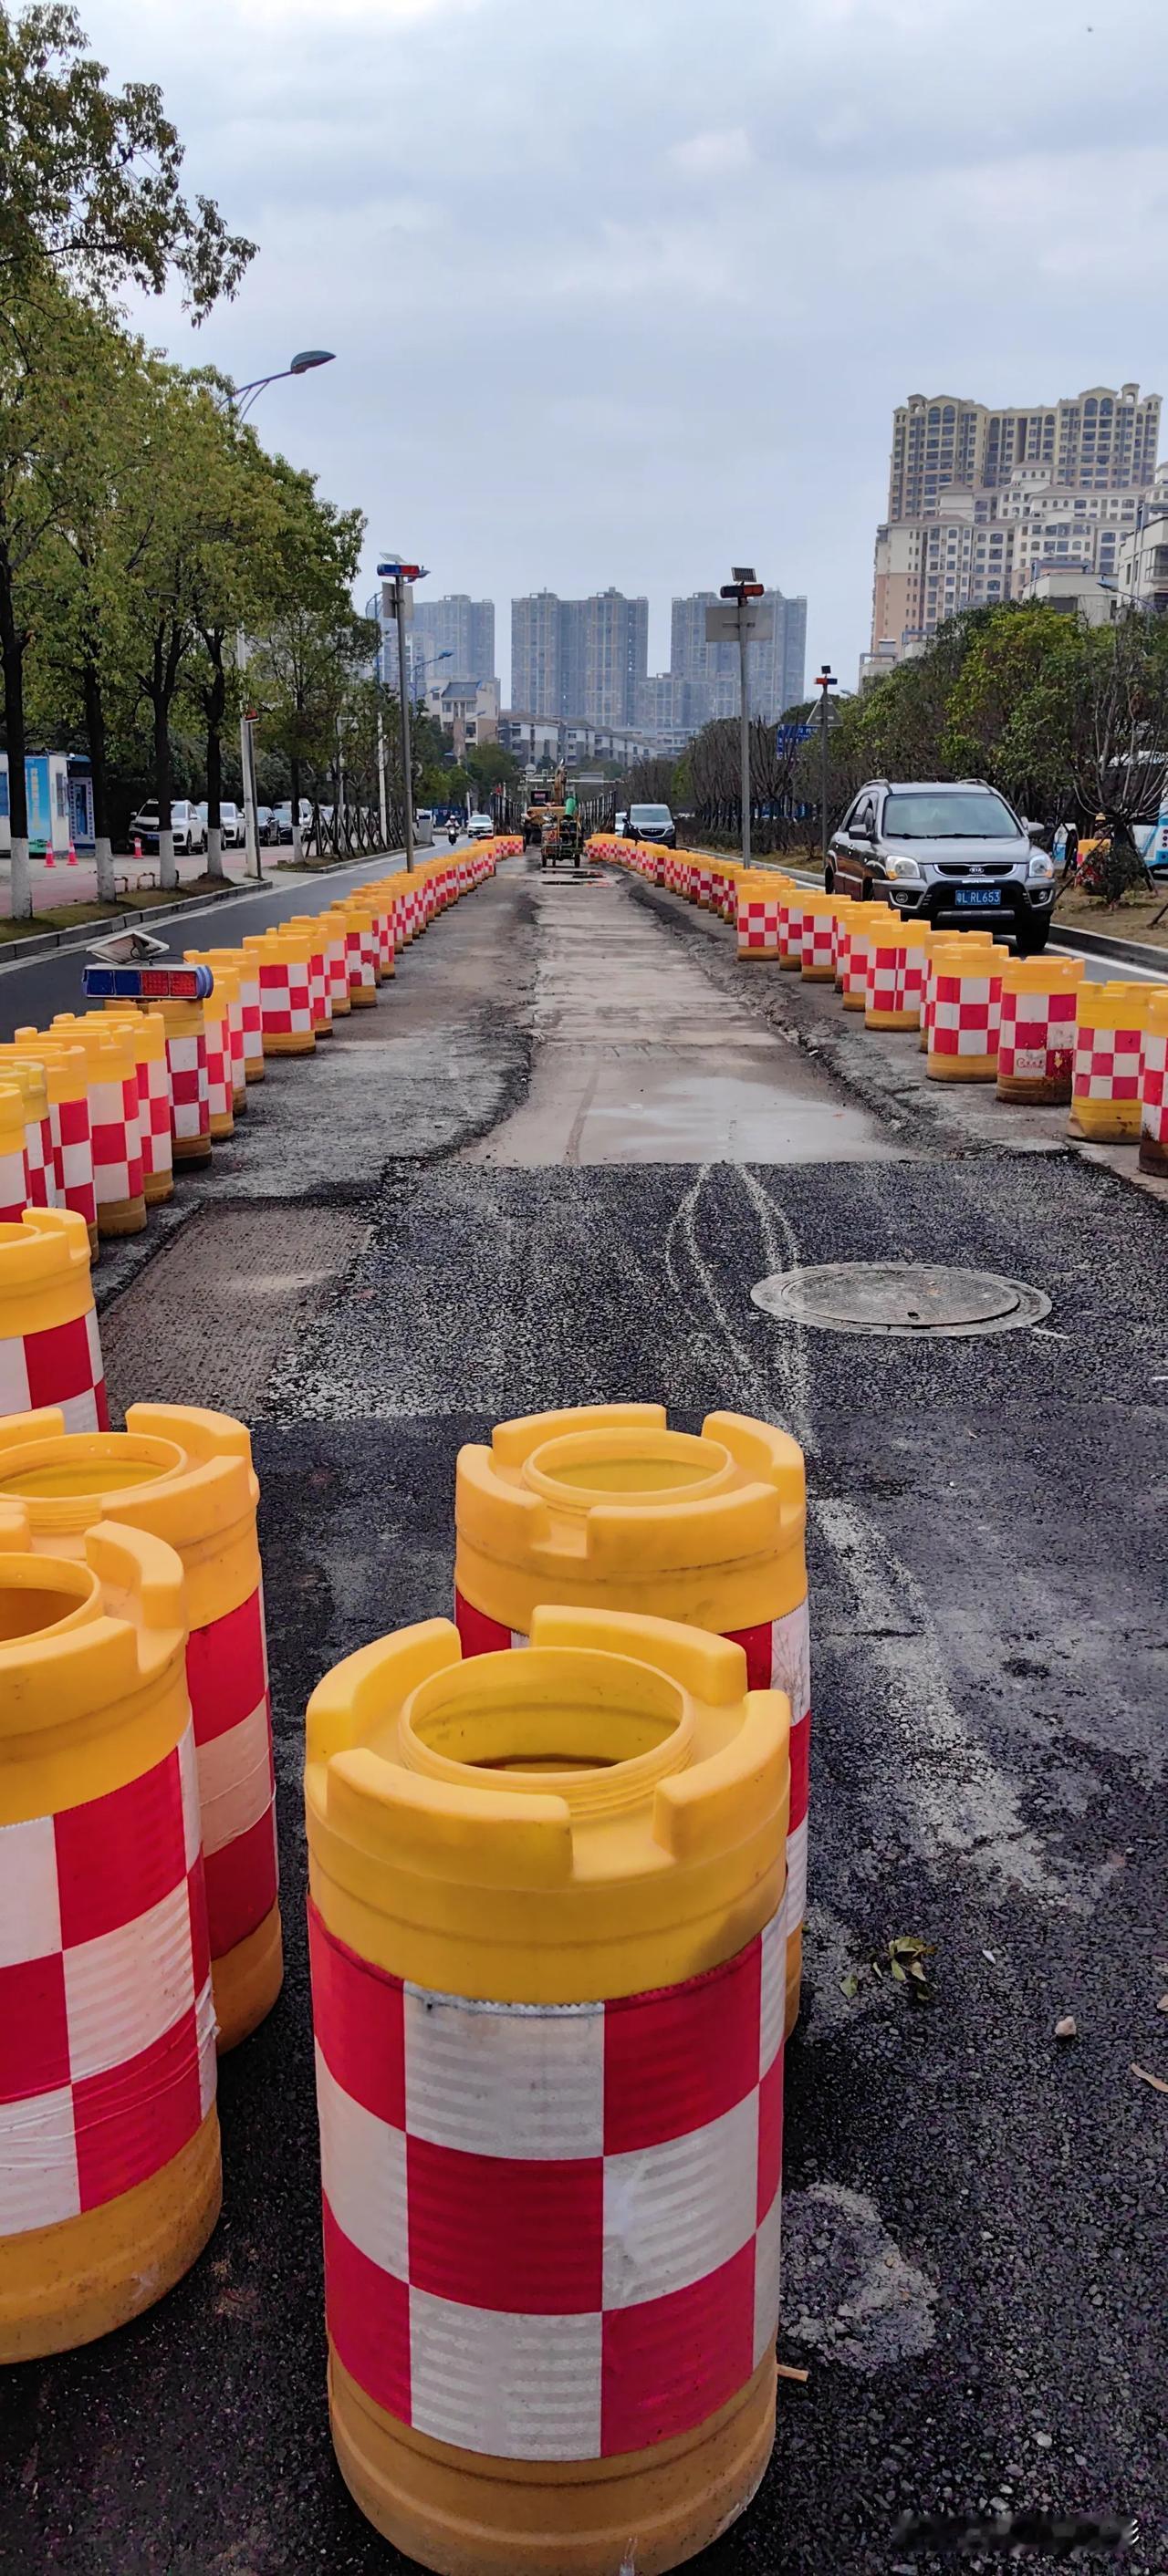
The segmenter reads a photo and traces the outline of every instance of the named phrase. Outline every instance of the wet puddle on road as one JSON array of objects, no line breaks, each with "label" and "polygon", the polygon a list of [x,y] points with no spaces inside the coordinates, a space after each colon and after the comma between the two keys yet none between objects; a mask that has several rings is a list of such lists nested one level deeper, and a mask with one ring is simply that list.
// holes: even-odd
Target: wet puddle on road
[{"label": "wet puddle on road", "polygon": [[903,1158],[865,1111],[847,1100],[829,1076],[714,986],[664,929],[611,883],[591,895],[586,912],[567,909],[536,882],[535,895],[540,956],[532,1009],[535,1060],[527,1098],[512,1115],[461,1154],[464,1161],[516,1167],[608,1163],[807,1162]]}]

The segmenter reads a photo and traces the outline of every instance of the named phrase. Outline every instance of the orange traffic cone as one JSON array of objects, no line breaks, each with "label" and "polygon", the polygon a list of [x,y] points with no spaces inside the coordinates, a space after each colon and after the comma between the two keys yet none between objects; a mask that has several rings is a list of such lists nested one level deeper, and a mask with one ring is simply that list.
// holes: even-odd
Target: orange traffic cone
[{"label": "orange traffic cone", "polygon": [[71,841],[68,847],[67,865],[72,868],[77,867],[78,863],[77,857],[74,845]]},{"label": "orange traffic cone", "polygon": [[45,856],[45,864],[47,868],[52,868],[55,864],[53,852],[51,844],[46,847]]},{"label": "orange traffic cone", "polygon": [[134,856],[136,860],[141,861],[143,854],[142,849],[142,845],[140,837],[136,837],[134,843]]}]

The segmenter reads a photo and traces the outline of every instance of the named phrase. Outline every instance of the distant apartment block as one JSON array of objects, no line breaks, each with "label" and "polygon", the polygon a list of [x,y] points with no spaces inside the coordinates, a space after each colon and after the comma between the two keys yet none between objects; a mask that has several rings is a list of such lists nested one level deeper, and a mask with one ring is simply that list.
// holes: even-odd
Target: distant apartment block
[{"label": "distant apartment block", "polygon": [[495,679],[495,611],[493,601],[473,599],[462,593],[431,600],[416,596],[410,634],[415,668],[419,678],[424,670],[426,687],[437,680],[488,681]]},{"label": "distant apartment block", "polygon": [[648,601],[611,590],[579,600],[564,600],[547,591],[512,601],[511,704],[545,718],[579,718],[592,725],[626,727],[633,723],[637,689],[647,673]]},{"label": "distant apartment block", "polygon": [[1161,402],[1130,382],[1118,389],[1097,387],[1052,405],[997,410],[956,396],[912,397],[894,413],[887,521],[877,530],[874,558],[872,632],[861,675],[867,679],[927,643],[940,624],[963,608],[1040,595],[1039,577],[1047,567],[1056,577],[1076,570],[1088,584],[1115,580],[1124,543],[1134,533],[1156,468]]},{"label": "distant apartment block", "polygon": [[[709,693],[707,700],[696,695],[691,702],[698,725],[711,717],[737,714],[739,706],[739,652],[736,642],[708,645],[705,640],[705,609],[718,602],[715,592],[700,592],[671,602],[671,675]],[[807,603],[804,596],[788,597],[775,589],[763,594],[774,615],[771,640],[748,648],[748,685],[751,715],[775,722],[787,708],[802,701],[804,695]]]}]

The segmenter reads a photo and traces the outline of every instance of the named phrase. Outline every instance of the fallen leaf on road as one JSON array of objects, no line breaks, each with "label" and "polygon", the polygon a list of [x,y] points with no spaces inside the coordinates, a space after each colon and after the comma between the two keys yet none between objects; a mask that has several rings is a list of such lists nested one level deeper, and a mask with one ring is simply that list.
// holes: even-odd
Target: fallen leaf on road
[{"label": "fallen leaf on road", "polygon": [[780,2379],[806,2385],[809,2378],[809,2371],[804,2368],[799,2368],[778,2363],[776,2367],[777,2375]]},{"label": "fallen leaf on road", "polygon": [[1164,2095],[1168,2095],[1168,2082],[1133,2062],[1130,2070],[1133,2075],[1146,2084]]},{"label": "fallen leaf on road", "polygon": [[1057,2039],[1064,2040],[1074,2039],[1078,2036],[1076,2019],[1070,2015],[1066,2015],[1055,2024],[1055,2035]]},{"label": "fallen leaf on road", "polygon": [[1168,2012],[1168,1993],[1166,1993],[1159,1998],[1157,2006],[1157,2010],[1161,2012]]}]

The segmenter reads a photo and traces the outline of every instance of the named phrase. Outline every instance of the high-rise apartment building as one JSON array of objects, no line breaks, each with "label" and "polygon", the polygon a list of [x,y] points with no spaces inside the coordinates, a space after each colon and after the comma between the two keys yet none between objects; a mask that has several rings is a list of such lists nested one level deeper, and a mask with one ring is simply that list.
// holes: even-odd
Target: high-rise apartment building
[{"label": "high-rise apartment building", "polygon": [[546,591],[512,601],[511,706],[518,712],[544,718],[581,719],[592,725],[627,727],[633,725],[637,689],[647,672],[648,599],[627,597],[612,589],[582,600],[563,600]]},{"label": "high-rise apartment building", "polygon": [[437,680],[492,680],[495,676],[495,614],[493,602],[456,594],[434,600],[415,598],[411,635],[415,669],[425,669],[427,685]]},{"label": "high-rise apartment building", "polygon": [[960,397],[914,395],[894,412],[887,521],[877,530],[874,567],[872,637],[863,666],[866,677],[923,646],[944,620],[964,607],[1022,598],[1045,567],[1112,579],[1121,542],[1133,528],[1156,469],[1161,401],[1130,382],[1119,389],[1096,387],[1054,404],[996,409]]},{"label": "high-rise apartment building", "polygon": [[[787,708],[802,701],[804,689],[807,602],[804,596],[788,597],[776,590],[767,590],[762,604],[771,607],[773,631],[769,641],[748,647],[748,686],[751,715],[775,722]],[[739,710],[739,649],[736,642],[705,643],[705,609],[718,603],[714,592],[702,592],[672,601],[671,626],[671,674],[710,689],[709,715],[733,715]]]}]

